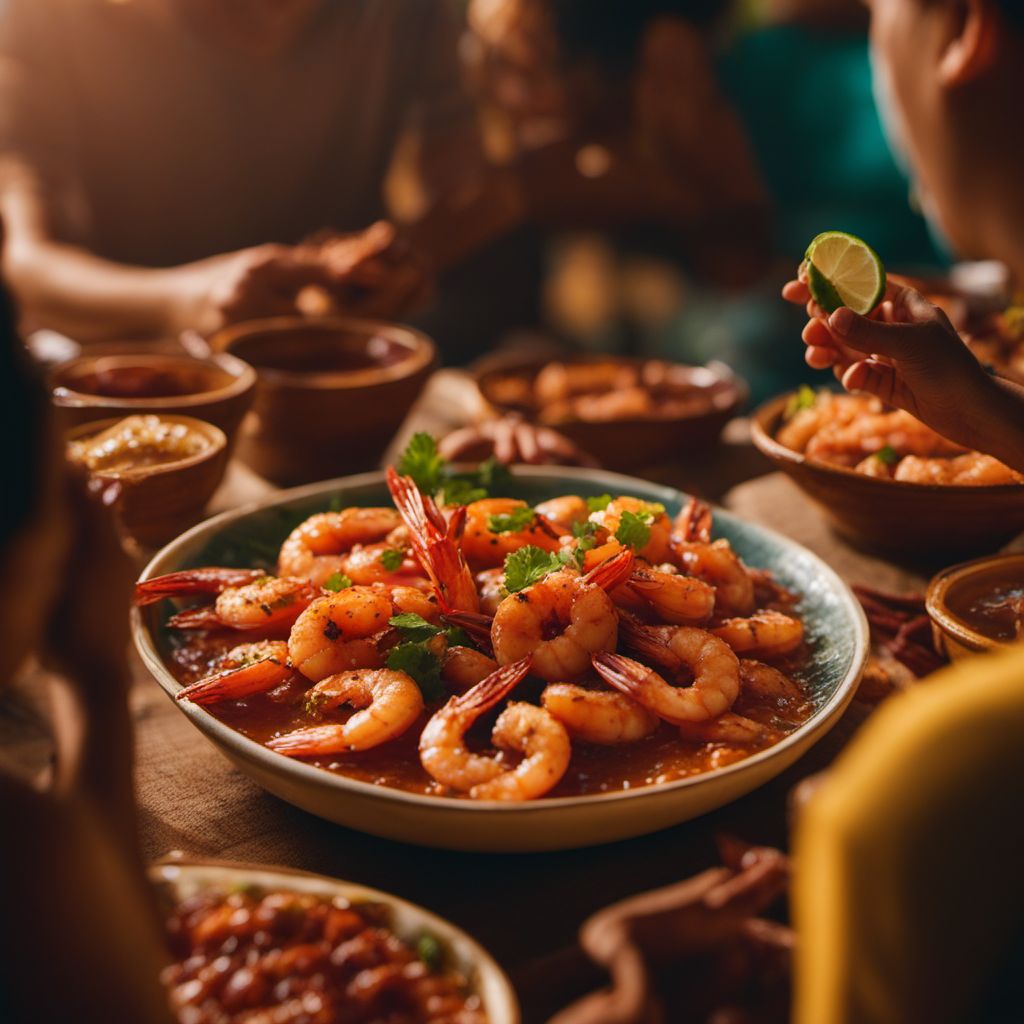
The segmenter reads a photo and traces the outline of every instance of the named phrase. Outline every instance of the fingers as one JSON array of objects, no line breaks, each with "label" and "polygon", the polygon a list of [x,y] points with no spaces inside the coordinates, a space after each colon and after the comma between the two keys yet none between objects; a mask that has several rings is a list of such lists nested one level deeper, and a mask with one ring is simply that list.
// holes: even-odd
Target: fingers
[{"label": "fingers", "polygon": [[806,304],[811,298],[809,289],[806,283],[798,280],[793,280],[786,282],[782,289],[782,296],[785,300],[797,305]]},{"label": "fingers", "polygon": [[900,377],[898,371],[893,365],[872,359],[857,361],[847,368],[840,378],[845,390],[874,395],[888,405],[908,409],[913,408],[913,398]]}]

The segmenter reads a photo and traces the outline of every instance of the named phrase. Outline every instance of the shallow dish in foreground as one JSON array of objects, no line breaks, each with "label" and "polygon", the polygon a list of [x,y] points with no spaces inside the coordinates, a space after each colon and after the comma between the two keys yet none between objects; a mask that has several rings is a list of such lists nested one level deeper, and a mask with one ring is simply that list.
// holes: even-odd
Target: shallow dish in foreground
[{"label": "shallow dish in foreground", "polygon": [[[803,679],[815,709],[807,721],[778,743],[739,762],[692,777],[630,790],[511,804],[421,795],[350,779],[283,756],[243,736],[190,702],[178,702],[179,709],[248,775],[275,795],[328,819],[375,835],[442,848],[500,851],[563,849],[590,845],[647,833],[693,818],[749,792],[786,768],[833,725],[853,695],[867,656],[868,638],[863,612],[848,588],[826,564],[796,543],[718,510],[715,516],[716,534],[727,538],[749,564],[771,569],[781,583],[804,595],[799,609],[814,654]],[[163,549],[144,570],[143,579],[198,565],[247,565],[255,541],[273,553],[296,521],[332,505],[376,505],[389,500],[381,472],[300,487],[262,503],[220,515],[193,529]],[[569,490],[582,495],[627,494],[664,505],[674,515],[686,499],[680,492],[616,474],[557,467],[515,469],[511,493],[534,504]],[[134,641],[147,666],[170,698],[181,688],[165,661],[170,649],[171,632],[163,627],[168,610],[159,604],[134,611]]]},{"label": "shallow dish in foreground", "polygon": [[398,937],[413,942],[418,934],[426,932],[438,939],[450,958],[451,964],[467,979],[470,989],[482,1000],[489,1024],[520,1024],[518,1004],[509,980],[488,952],[463,931],[425,909],[388,893],[326,876],[285,868],[212,860],[192,860],[179,855],[172,855],[149,867],[149,878],[160,894],[175,903],[203,891],[227,892],[242,885],[275,891],[287,891],[330,898],[341,897],[353,904],[366,903],[382,904],[390,910],[391,928]]}]

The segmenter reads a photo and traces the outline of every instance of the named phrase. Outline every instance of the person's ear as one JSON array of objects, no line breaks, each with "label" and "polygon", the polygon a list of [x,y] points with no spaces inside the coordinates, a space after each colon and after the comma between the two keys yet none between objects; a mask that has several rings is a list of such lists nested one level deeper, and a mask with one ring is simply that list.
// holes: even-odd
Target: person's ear
[{"label": "person's ear", "polygon": [[939,67],[940,80],[944,86],[951,87],[965,84],[985,74],[993,66],[998,50],[999,16],[991,0],[959,0],[951,6],[950,18],[955,19],[951,26],[950,37],[940,60]]}]

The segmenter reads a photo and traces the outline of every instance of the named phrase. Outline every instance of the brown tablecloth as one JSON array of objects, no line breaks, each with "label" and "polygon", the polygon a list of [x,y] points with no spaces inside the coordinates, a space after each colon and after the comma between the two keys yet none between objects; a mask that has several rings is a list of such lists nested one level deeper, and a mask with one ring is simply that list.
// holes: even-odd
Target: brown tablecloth
[{"label": "brown tablecloth", "polygon": [[[868,712],[856,701],[835,729],[792,768],[766,787],[710,815],[653,835],[596,848],[558,853],[506,855],[470,854],[421,849],[363,835],[320,820],[265,793],[230,764],[181,715],[135,657],[132,706],[136,729],[136,777],[143,853],[151,859],[176,849],[195,854],[295,867],[349,879],[397,893],[446,916],[482,941],[511,975],[519,991],[527,1021],[539,1020],[599,979],[575,948],[575,931],[586,916],[616,899],[678,880],[717,862],[713,836],[721,830],[758,843],[785,844],[787,827],[786,797],[795,782],[827,765]],[[852,550],[828,530],[818,513],[786,478],[774,473],[731,487],[732,482],[770,469],[747,445],[742,422],[731,426],[727,445],[707,457],[653,471],[652,477],[718,498],[748,520],[773,527],[815,550],[846,578],[900,591],[920,588],[921,577]],[[5,761],[38,758],[45,744],[30,703],[16,697],[0,710],[0,755]],[[224,508],[265,494],[269,485],[235,465],[214,503]],[[437,430],[453,421],[445,377],[406,427]]]}]

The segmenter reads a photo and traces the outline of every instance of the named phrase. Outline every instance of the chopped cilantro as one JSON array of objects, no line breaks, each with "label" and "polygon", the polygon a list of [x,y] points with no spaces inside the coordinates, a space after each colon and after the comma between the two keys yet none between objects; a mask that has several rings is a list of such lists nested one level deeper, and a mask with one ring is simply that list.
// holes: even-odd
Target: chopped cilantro
[{"label": "chopped cilantro", "polygon": [[605,493],[601,495],[593,497],[588,497],[586,500],[588,511],[593,512],[604,511],[613,500],[610,494]]},{"label": "chopped cilantro", "polygon": [[817,394],[813,388],[806,384],[802,384],[794,395],[792,395],[787,404],[785,409],[784,416],[787,420],[792,417],[798,412],[802,410],[813,408],[817,401]]},{"label": "chopped cilantro", "polygon": [[891,445],[885,445],[874,453],[874,457],[887,466],[891,466],[898,462],[900,457],[896,450]]},{"label": "chopped cilantro", "polygon": [[474,480],[465,476],[453,476],[444,480],[439,491],[442,505],[467,505],[471,503],[488,497],[488,491],[484,488],[477,485]]},{"label": "chopped cilantro", "polygon": [[512,532],[519,532],[528,528],[534,522],[536,514],[532,508],[528,507],[516,508],[512,513],[492,515],[488,517],[488,529],[493,533],[498,534]]},{"label": "chopped cilantro", "polygon": [[385,569],[390,572],[398,570],[404,562],[404,553],[396,549],[387,549],[380,555],[380,561]]},{"label": "chopped cilantro", "polygon": [[407,641],[399,644],[389,651],[386,660],[387,667],[393,670],[405,672],[418,684],[425,701],[436,701],[443,698],[445,691],[440,677],[441,660],[426,647],[424,643]]},{"label": "chopped cilantro", "polygon": [[646,546],[650,539],[650,531],[649,524],[654,518],[654,513],[645,510],[637,513],[626,510],[621,513],[618,527],[615,533],[615,539],[625,546],[631,547],[637,552]]},{"label": "chopped cilantro", "polygon": [[437,491],[442,481],[445,462],[438,452],[436,440],[429,434],[424,432],[414,434],[399,460],[397,467],[399,473],[411,477],[418,487],[426,493],[433,493]]},{"label": "chopped cilantro", "polygon": [[334,572],[326,579],[322,585],[323,589],[333,592],[339,592],[352,586],[353,582],[348,576],[340,572]]},{"label": "chopped cilantro", "polygon": [[478,465],[475,475],[478,485],[490,492],[494,490],[507,487],[511,479],[511,473],[506,465],[492,455]]},{"label": "chopped cilantro", "polygon": [[401,613],[391,617],[388,621],[390,625],[400,630],[405,641],[422,641],[430,638],[442,632],[442,628],[432,624],[416,613]]},{"label": "chopped cilantro", "polygon": [[437,973],[442,969],[444,960],[444,950],[438,939],[430,933],[424,932],[417,939],[415,945],[416,952],[419,958],[432,973]]},{"label": "chopped cilantro", "polygon": [[504,587],[510,594],[520,591],[538,582],[550,573],[560,568],[563,563],[558,555],[544,551],[532,545],[527,545],[507,555],[504,564]]}]

